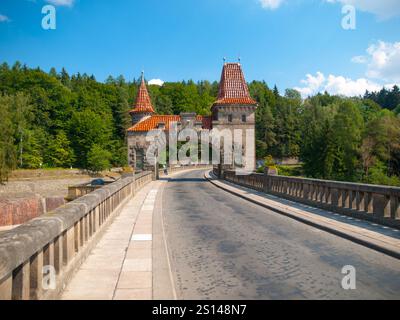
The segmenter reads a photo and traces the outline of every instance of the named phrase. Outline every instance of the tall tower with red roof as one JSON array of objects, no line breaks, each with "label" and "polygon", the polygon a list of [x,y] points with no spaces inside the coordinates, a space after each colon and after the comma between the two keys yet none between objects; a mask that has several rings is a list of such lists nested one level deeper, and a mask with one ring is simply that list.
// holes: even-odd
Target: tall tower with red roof
[{"label": "tall tower with red roof", "polygon": [[[257,102],[251,98],[240,63],[225,63],[223,67],[219,88],[218,98],[214,103],[212,107],[213,121],[216,125],[220,124],[229,125],[234,125],[247,123],[248,124],[254,122],[253,116],[257,106]],[[241,121],[243,120],[250,120],[248,121]]]},{"label": "tall tower with red roof", "polygon": [[[241,129],[243,133],[242,135],[243,147],[244,150],[249,147],[255,148],[255,137],[246,140],[246,129],[252,129],[255,133],[255,113],[257,106],[257,102],[251,98],[247,84],[240,63],[224,63],[219,86],[219,91],[217,99],[211,107],[212,113],[212,127],[220,130],[229,129],[233,131],[236,129]],[[255,151],[250,161],[255,163]]]}]

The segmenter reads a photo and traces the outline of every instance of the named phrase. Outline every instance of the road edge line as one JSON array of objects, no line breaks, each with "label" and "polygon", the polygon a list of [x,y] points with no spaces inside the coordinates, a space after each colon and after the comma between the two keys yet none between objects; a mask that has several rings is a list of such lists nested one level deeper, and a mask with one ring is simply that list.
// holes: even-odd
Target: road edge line
[{"label": "road edge line", "polygon": [[172,271],[172,267],[169,250],[167,242],[165,229],[164,220],[163,207],[162,203],[164,191],[167,182],[164,182],[162,186],[161,191],[160,198],[161,196],[160,211],[161,209],[160,215],[161,223],[161,227],[163,235],[164,249],[165,249],[168,267],[169,275],[171,286],[173,296],[174,300],[177,300],[176,284],[175,283]]}]

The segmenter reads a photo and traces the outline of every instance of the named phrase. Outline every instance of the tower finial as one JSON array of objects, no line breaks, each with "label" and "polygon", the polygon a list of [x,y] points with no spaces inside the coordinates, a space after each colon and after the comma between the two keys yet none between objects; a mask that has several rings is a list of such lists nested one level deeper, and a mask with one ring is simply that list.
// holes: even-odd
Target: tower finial
[{"label": "tower finial", "polygon": [[223,62],[225,65],[226,61],[226,57],[223,57]]},{"label": "tower finial", "polygon": [[141,75],[141,80],[144,81],[144,70],[142,70]]},{"label": "tower finial", "polygon": [[238,61],[240,64],[241,62],[241,58],[239,54]]}]

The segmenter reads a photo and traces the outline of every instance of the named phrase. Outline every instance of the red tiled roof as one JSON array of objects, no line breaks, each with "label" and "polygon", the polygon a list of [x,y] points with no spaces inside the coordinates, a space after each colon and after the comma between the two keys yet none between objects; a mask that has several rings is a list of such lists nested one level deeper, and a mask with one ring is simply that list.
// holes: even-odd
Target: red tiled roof
[{"label": "red tiled roof", "polygon": [[[133,132],[146,132],[157,128],[160,123],[165,123],[165,130],[169,130],[172,123],[181,121],[181,117],[178,115],[152,115],[152,116],[138,123],[132,127],[127,130]],[[196,121],[202,121],[202,128],[207,129],[211,129],[211,117],[205,116],[196,116]]]},{"label": "red tiled roof", "polygon": [[144,77],[142,77],[141,86],[140,84],[139,90],[137,94],[136,101],[134,107],[130,112],[131,113],[153,113],[155,112],[153,107],[151,101],[150,97],[148,93],[144,79]]},{"label": "red tiled roof", "polygon": [[225,63],[222,72],[219,88],[218,98],[214,105],[227,104],[257,104],[257,102],[251,98],[244,76],[240,63]]}]

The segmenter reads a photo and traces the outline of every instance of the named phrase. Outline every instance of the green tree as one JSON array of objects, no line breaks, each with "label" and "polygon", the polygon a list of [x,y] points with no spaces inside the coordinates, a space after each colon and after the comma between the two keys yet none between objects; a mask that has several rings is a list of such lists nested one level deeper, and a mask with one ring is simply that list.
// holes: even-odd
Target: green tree
[{"label": "green tree", "polygon": [[79,167],[87,168],[88,164],[88,154],[94,144],[97,146],[107,150],[107,146],[111,141],[111,129],[110,118],[104,117],[90,110],[87,109],[80,112],[74,112],[70,122],[70,133],[72,144],[77,161],[76,162]]},{"label": "green tree", "polygon": [[299,107],[296,103],[292,103],[284,99],[280,99],[276,108],[275,123],[275,130],[276,144],[274,148],[274,155],[281,158],[284,157],[297,157],[300,152],[300,136]]},{"label": "green tree", "polygon": [[275,109],[276,99],[275,95],[268,87],[265,82],[254,81],[248,86],[252,97],[258,102],[258,107],[255,114],[256,122],[256,153],[258,158],[262,158],[271,153],[272,149],[276,144],[275,121],[273,114],[273,110]]},{"label": "green tree", "polygon": [[33,130],[25,130],[23,136],[24,136],[23,145],[23,149],[21,149],[21,167],[30,169],[34,169],[41,168],[43,164],[43,160],[42,151],[43,145],[40,143],[35,131]]},{"label": "green tree", "polygon": [[91,171],[97,173],[99,172],[110,168],[110,165],[111,153],[105,150],[100,146],[96,144],[93,144],[88,154],[87,159],[87,168]]},{"label": "green tree", "polygon": [[354,103],[350,101],[344,101],[339,107],[334,119],[333,128],[333,134],[336,139],[336,158],[337,158],[334,175],[337,179],[349,181],[354,181],[359,178],[360,164],[359,157],[363,126],[364,125],[362,116],[360,111]]},{"label": "green tree", "polygon": [[52,167],[68,167],[72,166],[75,160],[73,149],[71,148],[69,139],[64,131],[59,131],[55,136],[51,138],[48,144],[46,152],[46,157],[45,159],[47,164]]},{"label": "green tree", "polygon": [[294,89],[286,89],[285,92],[285,97],[288,99],[294,100],[298,104],[300,104],[302,99],[301,96],[300,92]]},{"label": "green tree", "polygon": [[322,124],[325,120],[324,114],[322,109],[319,105],[312,101],[308,100],[305,106],[305,111],[301,119],[302,121],[301,126],[302,138],[300,157],[304,164],[303,166],[305,174],[310,177],[321,178],[323,177],[319,155],[321,151],[321,141],[323,140],[322,131]]},{"label": "green tree", "polygon": [[16,155],[14,143],[14,139],[13,135],[14,133],[12,121],[12,115],[10,110],[12,105],[10,97],[6,96],[0,95],[0,183],[2,183],[8,179],[9,174],[16,166]]}]

